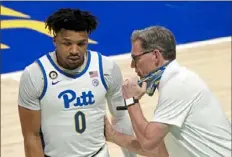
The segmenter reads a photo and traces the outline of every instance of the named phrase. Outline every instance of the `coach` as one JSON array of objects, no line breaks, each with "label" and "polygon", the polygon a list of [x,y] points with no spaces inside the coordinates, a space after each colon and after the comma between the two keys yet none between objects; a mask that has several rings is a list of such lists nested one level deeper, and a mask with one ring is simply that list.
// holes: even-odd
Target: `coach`
[{"label": "coach", "polygon": [[[134,31],[131,38],[132,44],[132,50],[131,54],[132,58],[131,66],[141,79],[139,80],[135,77],[131,78],[125,80],[122,88],[126,107],[127,108],[132,122],[136,137],[129,136],[118,132],[112,127],[107,118],[105,118],[105,135],[107,140],[125,148],[143,155],[154,156],[154,157],[160,153],[164,156],[169,156],[165,151],[166,147],[170,157],[231,157],[231,123],[226,117],[219,102],[207,86],[198,75],[186,68],[181,66],[176,59],[176,44],[175,39],[171,31],[166,28],[158,26],[154,26],[140,30]],[[153,102],[156,107],[154,113],[153,118],[149,123],[144,116],[141,109],[139,99],[146,93],[152,97],[156,89],[159,93],[158,102]],[[168,141],[163,142],[169,134]],[[138,86],[138,81],[142,84]]]}]

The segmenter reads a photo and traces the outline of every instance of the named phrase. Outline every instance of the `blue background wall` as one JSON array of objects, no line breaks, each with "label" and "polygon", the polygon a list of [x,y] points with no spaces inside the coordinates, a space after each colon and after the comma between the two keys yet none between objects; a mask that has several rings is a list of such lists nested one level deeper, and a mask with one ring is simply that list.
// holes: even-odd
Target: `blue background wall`
[{"label": "blue background wall", "polygon": [[[2,2],[2,6],[12,9],[30,16],[29,20],[44,21],[48,15],[60,8],[73,7],[91,11],[94,14],[98,17],[100,23],[98,29],[91,34],[90,38],[98,42],[98,44],[90,44],[89,49],[100,51],[103,55],[114,55],[129,52],[131,47],[130,36],[134,29],[140,29],[152,25],[162,25],[167,27],[172,30],[176,37],[177,43],[179,44],[210,39],[219,37],[232,36],[232,30],[231,32],[232,24],[231,12],[232,2]],[[24,69],[24,68],[38,57],[48,52],[53,50],[52,38],[47,35],[41,33],[27,28],[16,28],[12,27],[1,29],[1,43],[9,46],[9,49],[1,49],[1,73],[5,73]],[[8,20],[23,19],[18,17],[4,16],[1,15],[1,20]]]}]

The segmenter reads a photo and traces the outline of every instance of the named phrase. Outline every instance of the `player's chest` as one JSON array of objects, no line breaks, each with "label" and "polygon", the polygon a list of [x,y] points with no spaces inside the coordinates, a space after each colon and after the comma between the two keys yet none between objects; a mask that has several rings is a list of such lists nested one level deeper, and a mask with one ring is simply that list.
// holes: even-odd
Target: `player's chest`
[{"label": "player's chest", "polygon": [[102,102],[105,98],[106,91],[105,90],[102,84],[100,79],[97,78],[93,79],[86,77],[84,78],[72,79],[68,79],[52,80],[48,81],[48,84],[46,93],[41,103],[46,105],[48,104],[50,105],[46,107],[48,107],[59,110],[62,109],[62,110],[66,110],[78,108],[89,108],[98,106],[101,107],[99,104],[102,104]]}]

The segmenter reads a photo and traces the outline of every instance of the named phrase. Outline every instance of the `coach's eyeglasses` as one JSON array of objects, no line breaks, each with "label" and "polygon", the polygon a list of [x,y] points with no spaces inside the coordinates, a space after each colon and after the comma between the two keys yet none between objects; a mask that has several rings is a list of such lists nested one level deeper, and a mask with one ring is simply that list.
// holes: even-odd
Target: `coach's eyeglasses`
[{"label": "coach's eyeglasses", "polygon": [[131,54],[132,61],[135,63],[139,60],[140,57],[144,55],[153,51],[154,49],[150,50],[145,51],[138,55],[135,55]]}]

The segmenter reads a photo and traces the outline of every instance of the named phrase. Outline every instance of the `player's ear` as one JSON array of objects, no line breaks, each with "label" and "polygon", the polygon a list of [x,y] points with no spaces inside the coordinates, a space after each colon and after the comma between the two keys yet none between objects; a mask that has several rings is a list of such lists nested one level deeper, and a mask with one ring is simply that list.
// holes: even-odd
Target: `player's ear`
[{"label": "player's ear", "polygon": [[55,47],[56,45],[56,37],[53,37],[53,43]]}]

